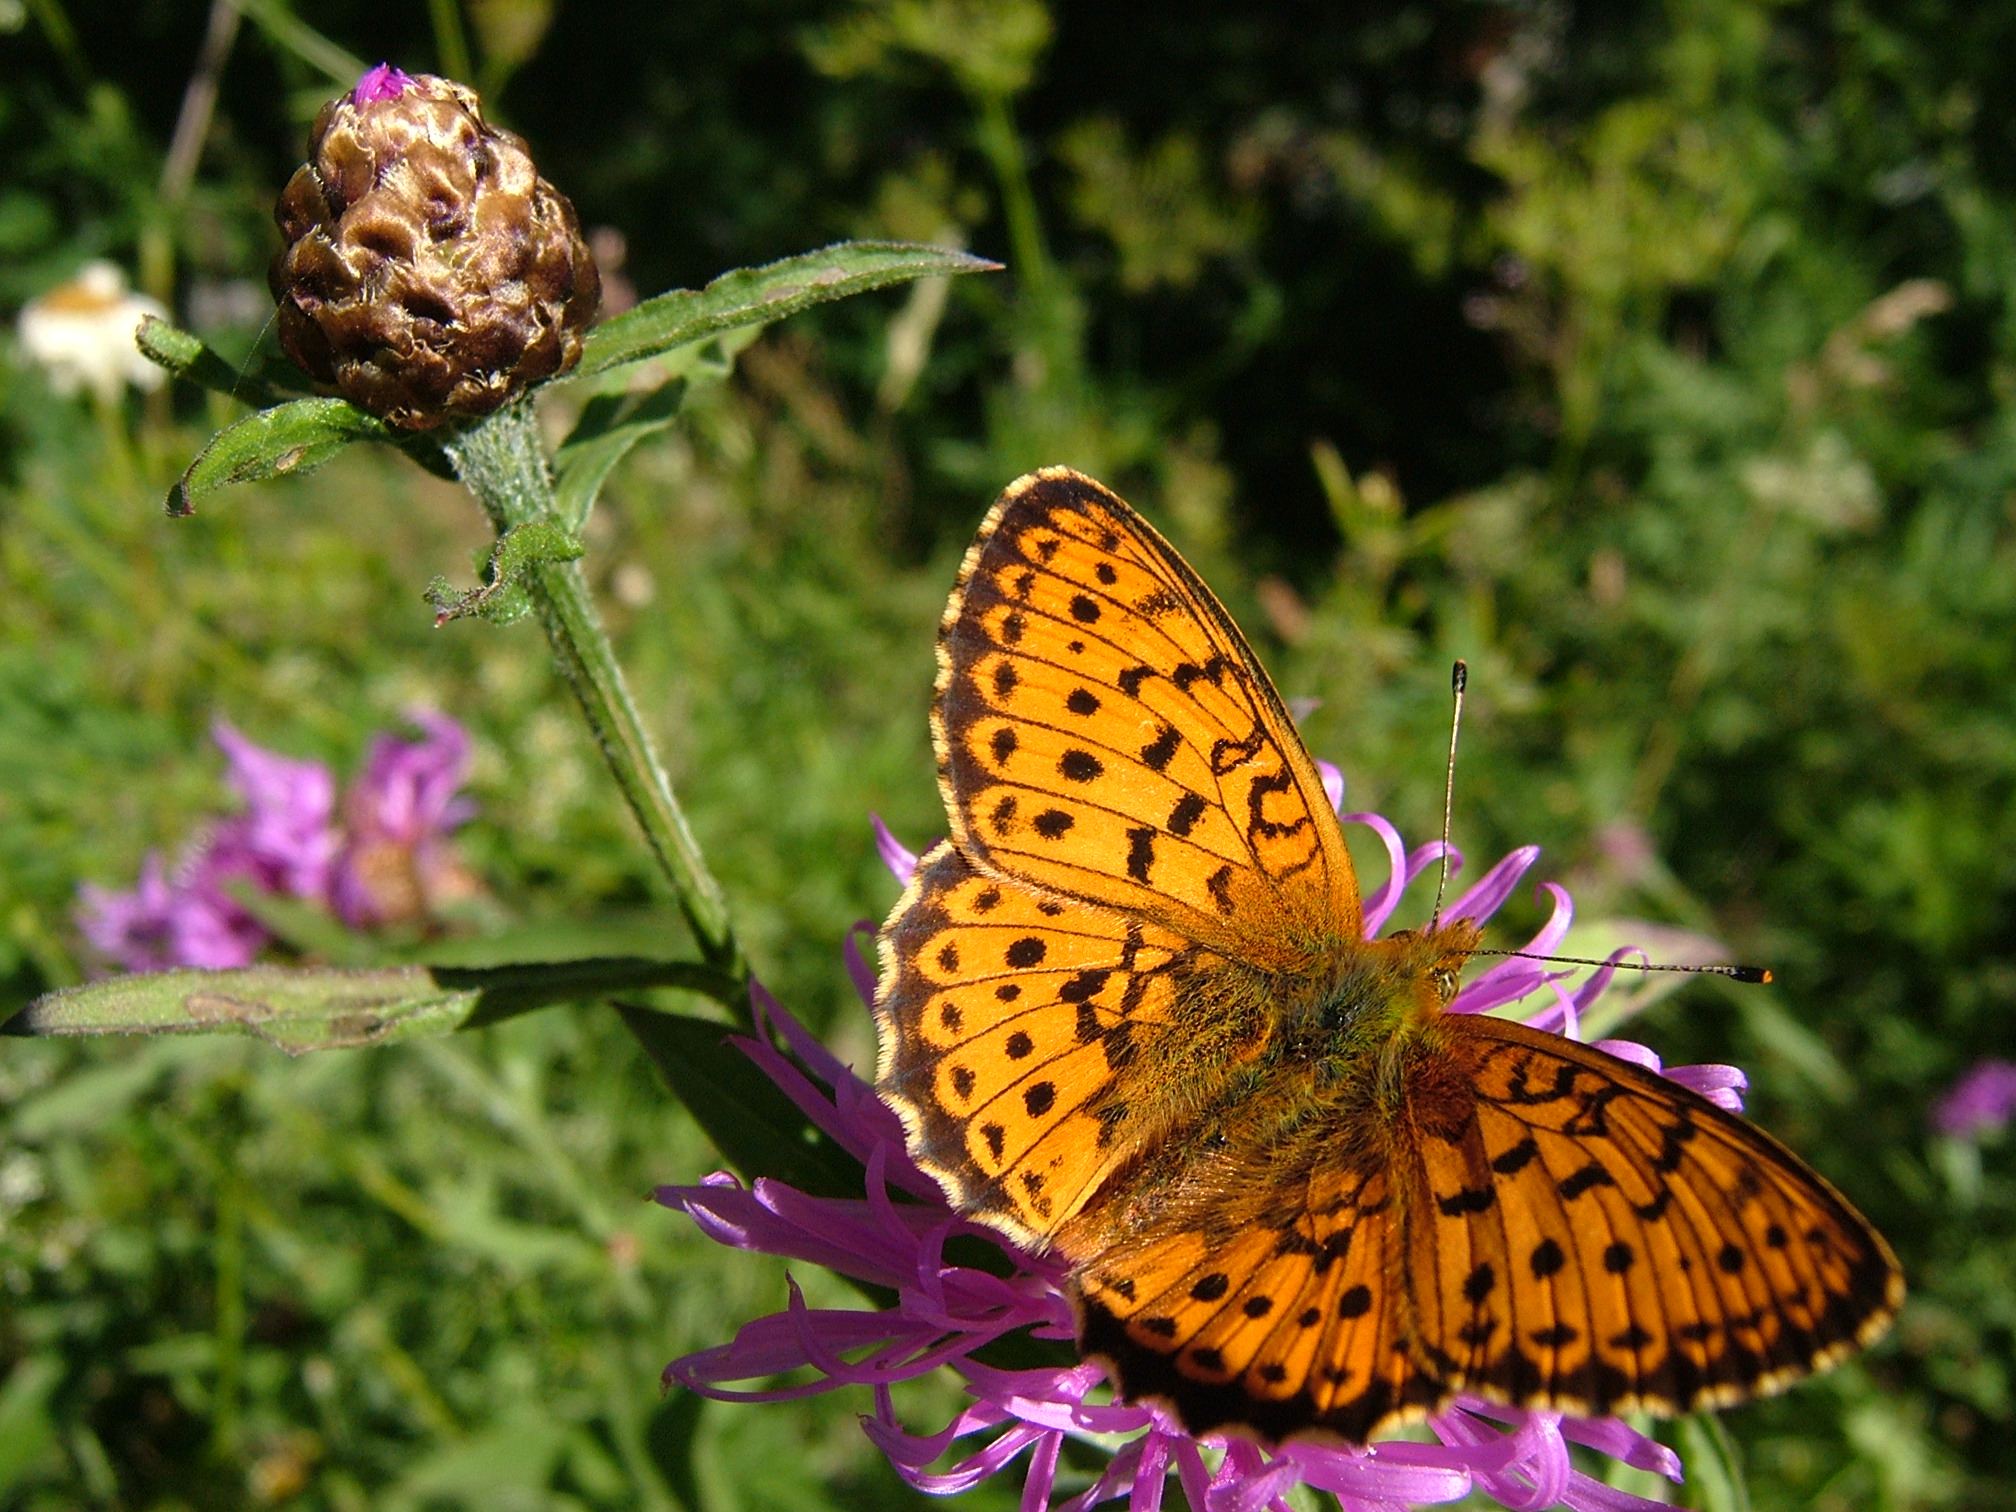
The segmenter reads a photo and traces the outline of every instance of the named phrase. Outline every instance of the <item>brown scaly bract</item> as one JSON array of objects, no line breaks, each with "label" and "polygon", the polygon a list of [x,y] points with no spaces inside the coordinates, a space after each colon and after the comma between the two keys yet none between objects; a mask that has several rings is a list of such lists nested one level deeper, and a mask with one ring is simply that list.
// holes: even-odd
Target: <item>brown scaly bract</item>
[{"label": "brown scaly bract", "polygon": [[395,93],[358,91],[326,104],[312,128],[308,158],[285,187],[274,213],[286,242],[269,270],[282,346],[304,371],[360,407],[400,427],[418,430],[492,412],[525,386],[567,371],[579,360],[583,334],[599,306],[600,279],[568,199],[538,174],[521,138],[486,124],[475,92],[444,78],[398,75]]}]

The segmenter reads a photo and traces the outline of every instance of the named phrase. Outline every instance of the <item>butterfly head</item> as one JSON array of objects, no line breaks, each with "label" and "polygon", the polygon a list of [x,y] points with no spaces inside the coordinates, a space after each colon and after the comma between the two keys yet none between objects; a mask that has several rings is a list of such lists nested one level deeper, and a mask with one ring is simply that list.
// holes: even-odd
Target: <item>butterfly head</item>
[{"label": "butterfly head", "polygon": [[1417,1008],[1429,1012],[1442,1011],[1455,997],[1460,987],[1462,969],[1480,942],[1480,932],[1469,919],[1456,919],[1431,931],[1399,930],[1383,942],[1396,956],[1402,979],[1416,984]]}]

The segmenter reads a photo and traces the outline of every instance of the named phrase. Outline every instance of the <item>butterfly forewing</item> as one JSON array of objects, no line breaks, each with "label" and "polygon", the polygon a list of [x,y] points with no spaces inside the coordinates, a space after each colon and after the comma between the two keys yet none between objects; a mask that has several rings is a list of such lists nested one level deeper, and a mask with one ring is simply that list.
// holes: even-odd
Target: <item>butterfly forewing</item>
[{"label": "butterfly forewing", "polygon": [[1436,1027],[1447,1032],[1410,1087],[1414,1136],[1400,1145],[1408,1234],[1406,1274],[1422,1363],[1450,1382],[1498,1399],[1604,1415],[1629,1409],[1677,1413],[1765,1394],[1828,1364],[1883,1329],[1901,1299],[1901,1276],[1885,1243],[1827,1184],[1766,1134],[1667,1079],[1567,1039],[1494,1018],[1450,1014]]},{"label": "butterfly forewing", "polygon": [[1313,766],[1264,672],[1214,599],[1163,540],[1117,497],[1077,474],[1055,469],[1023,479],[1004,494],[969,553],[942,627],[934,727],[945,794],[959,845],[982,870],[1161,923],[1238,959],[1270,967],[1300,965],[1314,938],[1355,937],[1358,898],[1347,852]]},{"label": "butterfly forewing", "polygon": [[1158,926],[1002,883],[974,869],[954,847],[942,843],[923,858],[909,891],[883,931],[879,1091],[904,1117],[914,1158],[944,1184],[960,1209],[1027,1242],[1039,1242],[1071,1217],[1102,1178],[1139,1145],[1145,1109],[1125,1077],[1146,1051],[1152,1062],[1178,986],[1195,965],[1195,947]]}]

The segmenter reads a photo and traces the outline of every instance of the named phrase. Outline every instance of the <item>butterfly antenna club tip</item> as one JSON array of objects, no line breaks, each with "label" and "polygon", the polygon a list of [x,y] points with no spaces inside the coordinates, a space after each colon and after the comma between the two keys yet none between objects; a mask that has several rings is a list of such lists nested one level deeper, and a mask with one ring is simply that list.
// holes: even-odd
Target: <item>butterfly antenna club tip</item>
[{"label": "butterfly antenna club tip", "polygon": [[1775,982],[1775,974],[1767,968],[1748,965],[1665,963],[1626,960],[1613,957],[1605,959],[1548,954],[1485,947],[1473,951],[1478,956],[1524,959],[1548,964],[1585,966],[1645,973],[1673,973],[1695,975],[1716,975],[1742,984],[1763,985]]},{"label": "butterfly antenna club tip", "polygon": [[1449,748],[1445,776],[1445,802],[1441,841],[1441,852],[1436,897],[1429,930],[1431,934],[1438,929],[1449,872],[1449,855],[1453,808],[1453,788],[1458,739],[1467,684],[1467,663],[1460,658],[1453,663],[1451,679],[1453,706]]}]

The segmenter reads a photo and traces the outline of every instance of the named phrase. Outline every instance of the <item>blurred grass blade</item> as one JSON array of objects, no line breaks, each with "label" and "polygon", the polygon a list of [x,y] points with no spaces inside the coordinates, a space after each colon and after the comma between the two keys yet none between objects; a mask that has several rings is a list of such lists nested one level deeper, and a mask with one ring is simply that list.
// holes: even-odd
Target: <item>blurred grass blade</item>
[{"label": "blurred grass blade", "polygon": [[1760,1048],[1806,1079],[1809,1085],[1830,1103],[1845,1107],[1857,1092],[1854,1079],[1824,1038],[1798,1020],[1769,993],[1744,988],[1735,999],[1741,1009],[1743,1027]]},{"label": "blurred grass blade", "polygon": [[652,1415],[645,1430],[645,1445],[651,1460],[683,1508],[694,1509],[703,1506],[694,1459],[694,1452],[706,1399],[690,1391],[675,1387],[668,1391]]},{"label": "blurred grass blade", "polygon": [[237,9],[254,23],[277,46],[327,75],[331,81],[343,90],[352,88],[367,67],[364,62],[302,21],[283,0],[231,0]]},{"label": "blurred grass blade", "polygon": [[231,970],[180,970],[117,977],[54,992],[36,1000],[3,1027],[6,1034],[37,1036],[242,1032],[267,1041],[290,1054],[368,1045],[480,1027],[538,1008],[647,987],[678,987],[726,1000],[735,997],[734,985],[699,964],[620,957],[482,968],[412,966],[376,969],[251,967]]},{"label": "blurred grass blade", "polygon": [[813,1125],[784,1092],[729,1040],[734,1028],[723,1023],[664,1013],[621,1002],[617,1009],[669,1086],[724,1156],[747,1179],[770,1176],[813,1195],[859,1199],[865,1175],[861,1164]]},{"label": "blurred grass blade", "polygon": [[385,424],[339,398],[298,399],[250,415],[219,432],[168,493],[168,513],[181,517],[193,513],[197,498],[229,485],[308,473],[325,464],[346,447],[360,441],[395,441]]},{"label": "blurred grass blade", "polygon": [[730,329],[764,325],[818,304],[923,277],[996,270],[1001,265],[964,253],[924,244],[891,242],[848,242],[758,268],[736,270],[718,277],[700,291],[680,290],[658,295],[590,332],[576,377],[590,376],[654,356]]},{"label": "blurred grass blade", "polygon": [[13,1368],[0,1392],[0,1498],[32,1471],[56,1443],[56,1429],[48,1411],[49,1399],[66,1372],[60,1359],[52,1353],[26,1356]]},{"label": "blurred grass blade", "polygon": [[195,335],[152,315],[144,318],[136,333],[136,342],[144,356],[176,376],[255,407],[265,407],[285,402],[286,396],[261,377],[238,370]]},{"label": "blurred grass blade", "polygon": [[1737,1450],[1719,1418],[1710,1411],[1683,1417],[1678,1424],[1679,1453],[1687,1471],[1689,1489],[1688,1504],[1710,1512],[1751,1512],[1751,1503]]}]

